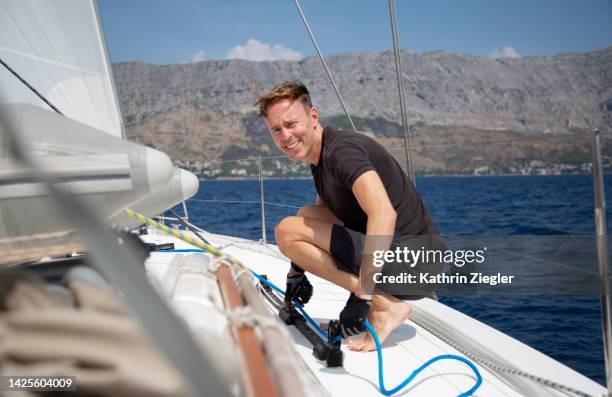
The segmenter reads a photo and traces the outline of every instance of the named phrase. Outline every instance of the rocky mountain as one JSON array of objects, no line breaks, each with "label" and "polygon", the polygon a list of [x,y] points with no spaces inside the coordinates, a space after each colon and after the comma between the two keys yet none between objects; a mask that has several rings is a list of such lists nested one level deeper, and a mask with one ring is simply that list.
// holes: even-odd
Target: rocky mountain
[{"label": "rocky mountain", "polygon": [[[509,161],[530,161],[546,155],[559,160],[588,161],[589,153],[587,131],[597,127],[608,130],[612,125],[612,46],[599,51],[581,54],[561,54],[553,56],[493,59],[486,57],[435,52],[415,54],[403,50],[402,57],[409,123],[415,135],[413,145],[418,146],[416,163],[425,172],[468,172],[473,168],[493,165],[490,153],[496,153],[502,168],[510,166]],[[299,79],[308,86],[324,120],[330,125],[348,126],[344,114],[318,58],[310,57],[300,61],[253,62],[242,60],[206,61],[186,64],[156,65],[134,62],[113,64],[113,72],[129,137],[167,151],[177,160],[187,161],[225,159],[261,153],[275,153],[263,121],[255,116],[255,91],[264,91],[282,81]],[[359,129],[373,134],[389,147],[403,145],[393,53],[389,52],[367,52],[330,56],[326,59],[342,95]],[[453,143],[503,140],[517,143],[523,138],[542,140],[541,147],[528,142],[480,147],[487,155],[476,155],[465,148],[455,148]],[[449,145],[443,154],[430,149],[434,145]]]}]

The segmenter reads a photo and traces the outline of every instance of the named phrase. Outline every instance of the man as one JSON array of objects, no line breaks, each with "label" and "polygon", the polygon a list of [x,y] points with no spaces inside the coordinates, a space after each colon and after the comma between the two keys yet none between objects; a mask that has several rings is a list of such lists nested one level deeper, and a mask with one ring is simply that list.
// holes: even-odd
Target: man
[{"label": "man", "polygon": [[[306,303],[312,294],[312,287],[303,272],[308,271],[348,290],[352,293],[340,316],[341,328],[349,335],[363,330],[362,323],[366,316],[378,334],[381,343],[410,316],[411,309],[409,304],[388,293],[372,295],[371,304],[367,301],[358,276],[363,266],[371,269],[372,253],[376,250],[385,250],[398,244],[398,235],[434,235],[436,230],[414,187],[393,157],[381,146],[365,135],[322,128],[317,108],[313,106],[307,88],[299,82],[286,82],[276,86],[258,100],[260,115],[264,117],[276,146],[290,158],[310,164],[317,192],[317,204],[303,206],[296,216],[286,217],[275,228],[276,241],[281,252],[293,261],[287,277],[286,299]],[[348,341],[350,349],[367,352],[376,348],[370,333],[361,338]]]}]

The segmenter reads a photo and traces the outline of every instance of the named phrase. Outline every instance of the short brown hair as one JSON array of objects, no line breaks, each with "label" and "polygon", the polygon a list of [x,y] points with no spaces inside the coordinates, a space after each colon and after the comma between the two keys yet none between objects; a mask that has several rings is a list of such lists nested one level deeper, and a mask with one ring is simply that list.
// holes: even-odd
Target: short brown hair
[{"label": "short brown hair", "polygon": [[300,81],[287,81],[273,87],[268,93],[258,98],[257,102],[255,104],[259,109],[259,115],[263,117],[267,117],[267,108],[275,103],[285,99],[293,100],[299,100],[309,108],[313,107],[309,91]]}]

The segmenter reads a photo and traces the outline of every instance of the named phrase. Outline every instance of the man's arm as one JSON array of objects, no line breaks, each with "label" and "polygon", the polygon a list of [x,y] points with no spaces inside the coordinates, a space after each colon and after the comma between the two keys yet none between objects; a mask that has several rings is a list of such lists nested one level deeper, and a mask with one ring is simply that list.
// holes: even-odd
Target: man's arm
[{"label": "man's arm", "polygon": [[391,203],[381,179],[376,171],[371,170],[365,172],[356,179],[352,186],[352,190],[359,204],[368,217],[366,229],[366,235],[393,236],[395,229],[395,225],[397,214]]},{"label": "man's arm", "polygon": [[356,179],[352,186],[352,190],[358,202],[368,217],[366,228],[366,235],[364,245],[363,257],[360,269],[360,287],[362,290],[361,294],[371,294],[373,286],[372,282],[368,281],[374,271],[372,259],[374,251],[385,251],[389,249],[395,230],[395,226],[397,214],[391,203],[385,188],[377,172],[371,170],[365,172]]}]

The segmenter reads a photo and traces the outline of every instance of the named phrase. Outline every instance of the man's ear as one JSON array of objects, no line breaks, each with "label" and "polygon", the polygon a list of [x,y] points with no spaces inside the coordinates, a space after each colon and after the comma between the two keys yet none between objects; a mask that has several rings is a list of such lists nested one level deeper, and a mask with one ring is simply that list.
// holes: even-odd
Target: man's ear
[{"label": "man's ear", "polygon": [[310,115],[313,121],[317,122],[319,121],[319,117],[317,108],[314,106],[312,106],[310,110]]}]

